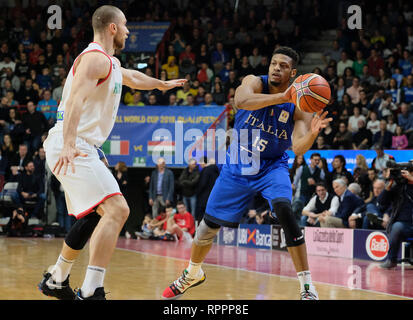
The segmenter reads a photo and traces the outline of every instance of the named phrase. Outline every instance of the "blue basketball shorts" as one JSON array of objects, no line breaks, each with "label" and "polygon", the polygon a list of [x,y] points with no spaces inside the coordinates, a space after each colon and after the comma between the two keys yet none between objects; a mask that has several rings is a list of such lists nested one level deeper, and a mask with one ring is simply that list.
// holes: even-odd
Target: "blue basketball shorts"
[{"label": "blue basketball shorts", "polygon": [[207,203],[206,211],[204,217],[208,220],[222,226],[231,227],[237,227],[241,219],[246,212],[250,203],[256,192],[260,192],[261,194],[269,203],[271,210],[273,210],[271,201],[278,198],[292,199],[292,187],[287,166],[276,166],[258,174],[253,176],[248,176],[236,175],[230,172],[227,166],[223,166],[220,174],[212,190]]}]

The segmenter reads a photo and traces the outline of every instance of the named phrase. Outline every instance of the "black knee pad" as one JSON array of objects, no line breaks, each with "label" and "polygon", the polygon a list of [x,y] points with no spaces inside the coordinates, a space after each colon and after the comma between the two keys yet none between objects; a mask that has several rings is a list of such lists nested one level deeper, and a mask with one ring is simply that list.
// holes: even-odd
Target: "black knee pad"
[{"label": "black knee pad", "polygon": [[75,222],[66,236],[65,243],[71,248],[75,250],[79,250],[83,249],[101,218],[99,214],[98,215],[95,211],[91,213],[80,219]]},{"label": "black knee pad", "polygon": [[283,229],[285,234],[285,238],[287,247],[292,247],[300,245],[305,243],[304,237],[298,224],[294,216],[290,200],[286,198],[276,198],[271,201],[272,206],[275,213]]}]

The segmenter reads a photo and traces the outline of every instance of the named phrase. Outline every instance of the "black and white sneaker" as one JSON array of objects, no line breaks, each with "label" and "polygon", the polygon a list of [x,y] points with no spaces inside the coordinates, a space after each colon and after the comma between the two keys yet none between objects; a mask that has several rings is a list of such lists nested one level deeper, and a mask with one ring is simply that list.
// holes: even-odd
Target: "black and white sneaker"
[{"label": "black and white sneaker", "polygon": [[305,290],[301,292],[301,300],[319,300],[318,293],[314,288],[313,286],[310,290],[310,286],[309,284],[305,284],[304,287]]},{"label": "black and white sneaker", "polygon": [[94,293],[92,296],[88,297],[83,297],[81,292],[81,288],[76,291],[76,296],[75,300],[106,300],[105,295],[106,294],[103,287],[98,287],[100,288],[96,288]]},{"label": "black and white sneaker", "polygon": [[60,300],[75,300],[75,293],[71,288],[69,284],[69,275],[64,282],[60,283],[56,282],[51,278],[52,274],[48,272],[44,272],[42,281],[38,284],[38,288],[43,294],[47,296],[54,297]]}]

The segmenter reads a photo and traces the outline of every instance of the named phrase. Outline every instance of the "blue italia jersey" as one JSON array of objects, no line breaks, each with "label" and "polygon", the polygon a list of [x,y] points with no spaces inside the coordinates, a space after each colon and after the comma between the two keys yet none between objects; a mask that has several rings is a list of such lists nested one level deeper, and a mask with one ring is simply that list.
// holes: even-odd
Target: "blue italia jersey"
[{"label": "blue italia jersey", "polygon": [[[288,166],[288,156],[285,151],[291,146],[291,137],[294,126],[293,118],[295,106],[292,102],[283,104],[275,105],[252,111],[241,109],[236,113],[231,144],[227,153],[227,159],[226,166],[230,163],[229,169],[234,174],[256,174],[261,171],[265,171],[266,168],[275,164]],[[268,76],[260,76],[263,85],[263,89],[262,93],[269,94]]]}]

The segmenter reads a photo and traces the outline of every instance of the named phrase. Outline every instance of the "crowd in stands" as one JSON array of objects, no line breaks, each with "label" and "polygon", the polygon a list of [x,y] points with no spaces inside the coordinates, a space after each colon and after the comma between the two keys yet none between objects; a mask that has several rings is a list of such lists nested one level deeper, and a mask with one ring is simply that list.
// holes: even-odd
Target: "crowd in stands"
[{"label": "crowd in stands", "polygon": [[[384,149],[388,148],[405,149],[413,146],[413,62],[413,10],[409,1],[405,0],[386,4],[363,2],[363,29],[349,30],[344,19],[337,27],[337,12],[340,2],[326,6],[323,1],[273,1],[269,7],[258,1],[252,5],[245,3],[235,12],[229,1],[137,1],[115,3],[123,10],[128,21],[171,21],[171,26],[158,53],[158,61],[153,54],[144,62],[148,65],[141,72],[162,79],[185,78],[189,80],[183,88],[166,92],[157,90],[141,91],[123,88],[122,102],[129,106],[164,105],[204,106],[219,105],[233,106],[235,90],[247,74],[266,74],[273,50],[280,45],[291,46],[303,55],[302,48],[305,41],[319,39],[322,30],[336,27],[336,39],[324,56],[324,63],[312,72],[324,75],[332,89],[332,99],[327,109],[334,120],[319,136],[312,149]],[[35,186],[27,182],[33,176],[45,178],[43,142],[50,127],[55,123],[57,107],[61,99],[67,73],[76,57],[92,40],[91,13],[97,5],[87,1],[62,2],[63,29],[46,28],[47,8],[39,6],[36,0],[30,0],[25,8],[20,0],[16,0],[0,12],[0,174],[6,182],[19,182],[19,188],[25,186],[15,199],[17,204],[30,200],[43,201],[44,183]],[[304,177],[317,167],[327,193],[332,195],[335,181],[342,177],[346,185],[357,179],[346,171],[342,159],[337,159],[333,172],[328,172],[326,163],[321,159],[317,165],[310,165],[308,170],[299,169]],[[190,165],[179,180],[181,187],[179,196],[195,218],[195,189],[189,180],[194,178],[197,165]],[[156,182],[159,176],[147,178],[150,187],[152,218],[172,203],[166,194],[161,202],[157,192],[167,184],[168,175],[166,170],[160,187]],[[272,221],[267,208],[252,204],[246,219],[267,222]],[[117,55],[125,68],[137,68],[138,55],[123,53]],[[310,184],[314,190],[299,192],[304,209],[316,189],[314,184]],[[61,211],[65,211],[61,188],[56,184],[53,189]],[[361,183],[362,196],[364,200],[372,197],[371,190]],[[382,163],[376,161],[375,174],[380,176]],[[304,212],[310,212],[314,204],[310,204]],[[41,216],[42,209],[36,209],[35,213]],[[309,215],[310,223],[317,220]],[[368,180],[372,183],[367,169]]]}]

